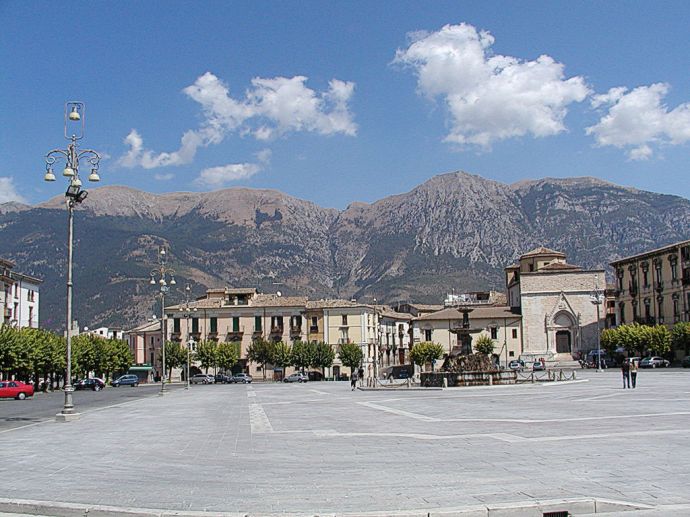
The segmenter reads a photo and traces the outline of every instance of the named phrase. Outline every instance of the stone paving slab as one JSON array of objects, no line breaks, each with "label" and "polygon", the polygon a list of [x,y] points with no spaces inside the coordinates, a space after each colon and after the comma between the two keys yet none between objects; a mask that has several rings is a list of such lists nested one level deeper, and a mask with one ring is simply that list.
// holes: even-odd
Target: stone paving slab
[{"label": "stone paving slab", "polygon": [[[60,424],[52,422],[0,433],[0,498],[33,500],[134,509],[138,511],[241,515],[419,515],[481,511],[529,507],[546,500],[606,500],[627,502],[638,508],[690,504],[690,451],[686,446],[690,430],[690,371],[672,370],[641,371],[637,390],[622,390],[618,371],[578,373],[586,382],[483,387],[427,391],[350,391],[349,383],[326,383],[199,386],[83,415],[79,421]],[[0,511],[27,512],[23,509],[0,507]]]}]

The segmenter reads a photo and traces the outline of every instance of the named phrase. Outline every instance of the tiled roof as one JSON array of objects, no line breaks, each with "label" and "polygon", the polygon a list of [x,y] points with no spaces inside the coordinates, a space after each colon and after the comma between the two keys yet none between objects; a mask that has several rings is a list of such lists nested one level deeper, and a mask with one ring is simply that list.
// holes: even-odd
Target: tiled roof
[{"label": "tiled roof", "polygon": [[534,249],[520,256],[521,259],[533,256],[542,255],[554,255],[565,258],[565,254],[561,252],[557,251],[541,246]]},{"label": "tiled roof", "polygon": [[542,272],[542,271],[546,272],[551,271],[578,270],[578,271],[583,269],[579,266],[573,265],[567,263],[553,262],[539,269],[537,272]]},{"label": "tiled roof", "polygon": [[305,296],[279,296],[276,294],[257,294],[250,302],[250,306],[255,307],[293,307],[297,306],[302,307],[306,307],[309,299]]},{"label": "tiled roof", "polygon": [[147,322],[125,332],[128,333],[147,332],[151,332],[160,331],[160,319],[155,321]]},{"label": "tiled roof", "polygon": [[349,300],[339,299],[329,299],[325,300],[316,300],[307,302],[307,309],[314,309],[337,308],[353,308],[362,307],[373,308],[373,306],[366,304],[355,302]]},{"label": "tiled roof", "polygon": [[[469,320],[484,319],[495,319],[519,317],[519,314],[514,313],[509,306],[476,306],[470,307]],[[448,308],[430,314],[426,314],[422,316],[415,318],[416,321],[443,320],[459,320],[463,319],[463,313],[456,308]]]},{"label": "tiled roof", "polygon": [[634,255],[629,256],[621,258],[610,263],[613,267],[617,264],[626,262],[631,261],[641,260],[645,258],[649,258],[653,256],[658,254],[662,254],[667,252],[672,251],[673,248],[680,247],[687,245],[690,245],[690,239],[685,241],[681,241],[659,248],[654,249]]},{"label": "tiled roof", "polygon": [[408,313],[402,313],[395,311],[391,308],[387,306],[383,306],[383,308],[379,307],[379,311],[382,317],[384,317],[401,320],[410,320],[412,317],[412,315]]}]

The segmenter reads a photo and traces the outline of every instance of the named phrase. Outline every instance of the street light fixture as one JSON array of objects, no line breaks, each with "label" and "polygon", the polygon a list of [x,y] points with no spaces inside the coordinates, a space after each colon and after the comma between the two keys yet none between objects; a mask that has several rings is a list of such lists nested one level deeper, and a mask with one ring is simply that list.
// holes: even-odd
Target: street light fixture
[{"label": "street light fixture", "polygon": [[590,302],[596,306],[597,326],[597,372],[602,372],[601,358],[600,317],[600,306],[603,302],[605,297],[603,291],[599,289],[598,282],[598,275],[595,275],[595,286],[590,296]]},{"label": "street light fixture", "polygon": [[79,150],[78,141],[83,139],[85,131],[85,103],[78,101],[70,101],[65,104],[64,117],[64,136],[70,142],[65,149],[53,149],[45,155],[46,169],[44,180],[48,182],[57,181],[52,166],[59,160],[65,160],[63,176],[70,180],[65,195],[68,214],[68,255],[67,278],[66,323],[66,378],[64,386],[65,399],[62,411],[56,415],[56,420],[61,422],[78,419],[79,415],[75,410],[72,398],[74,388],[71,383],[71,343],[72,321],[72,293],[73,281],[72,277],[73,261],[73,211],[75,205],[84,201],[87,196],[87,191],[81,189],[82,183],[79,177],[79,170],[80,160],[87,161],[93,169],[88,181],[99,181],[98,169],[101,156],[96,151],[89,149]]},{"label": "street light fixture", "polygon": [[[150,285],[156,285],[157,282],[160,286],[161,308],[161,339],[162,361],[161,388],[159,394],[163,395],[167,393],[165,385],[166,379],[166,366],[165,349],[166,335],[165,296],[170,289],[169,285],[175,285],[175,272],[167,266],[167,252],[165,246],[159,246],[158,255],[158,266],[152,270],[150,274]],[[169,276],[171,281],[166,280]],[[158,276],[158,281],[155,280]]]},{"label": "street light fixture", "polygon": [[185,389],[190,389],[190,359],[192,347],[197,343],[191,338],[189,317],[197,312],[197,307],[190,307],[189,296],[191,289],[190,284],[185,284],[185,303],[180,306],[179,310],[183,313],[182,315],[186,320],[186,326],[187,336],[186,343],[187,353],[186,376],[187,384]]}]

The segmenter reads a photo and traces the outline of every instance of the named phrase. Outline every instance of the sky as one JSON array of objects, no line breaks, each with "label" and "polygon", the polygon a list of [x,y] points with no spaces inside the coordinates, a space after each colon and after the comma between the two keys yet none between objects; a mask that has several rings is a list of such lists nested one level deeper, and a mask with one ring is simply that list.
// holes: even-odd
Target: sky
[{"label": "sky", "polygon": [[[326,207],[344,208],[354,201],[369,202],[410,190],[435,175],[460,170],[505,183],[548,177],[592,176],[623,185],[690,198],[690,1],[594,1],[308,1],[43,1],[1,0],[0,5],[0,99],[1,127],[0,202],[40,203],[65,191],[66,182],[57,168],[58,182],[44,183],[46,152],[68,145],[64,137],[64,103],[73,100],[85,101],[85,135],[79,146],[99,151],[101,185],[123,185],[155,193],[186,191],[205,192],[229,187],[272,188]],[[89,171],[81,169],[84,184]]]}]

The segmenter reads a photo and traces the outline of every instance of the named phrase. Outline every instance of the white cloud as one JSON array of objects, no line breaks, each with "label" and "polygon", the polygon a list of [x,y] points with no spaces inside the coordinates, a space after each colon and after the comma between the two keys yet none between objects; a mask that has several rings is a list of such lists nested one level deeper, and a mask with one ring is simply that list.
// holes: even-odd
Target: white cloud
[{"label": "white cloud", "polygon": [[142,138],[136,130],[133,128],[123,142],[130,147],[129,151],[118,160],[121,166],[132,168],[130,167],[140,166],[145,169],[150,169],[164,166],[179,165],[187,164],[192,162],[199,146],[205,145],[203,137],[198,132],[191,130],[184,133],[181,140],[181,145],[179,150],[171,153],[163,152],[156,155],[150,150],[144,148]]},{"label": "white cloud", "polygon": [[251,177],[263,169],[259,164],[245,163],[239,163],[237,164],[231,164],[209,168],[202,170],[199,177],[195,181],[198,185],[218,188],[230,182]]},{"label": "white cloud", "polygon": [[17,192],[13,182],[14,181],[12,177],[0,177],[0,203],[15,202],[26,203],[26,199]]},{"label": "white cloud", "polygon": [[146,169],[191,163],[199,147],[220,143],[227,134],[237,132],[242,135],[250,135],[259,140],[268,140],[290,132],[305,131],[325,135],[340,133],[351,136],[356,135],[357,127],[347,105],[354,92],[354,83],[332,79],[327,91],[319,93],[306,86],[307,78],[303,76],[267,78],[255,78],[242,99],[233,99],[228,88],[215,74],[207,72],[183,90],[186,95],[201,105],[204,116],[200,129],[184,132],[179,150],[171,153],[156,153],[145,148],[142,138],[134,128],[123,142],[130,148],[128,152],[120,158],[119,163],[126,167],[140,166]]},{"label": "white cloud", "polygon": [[586,129],[587,134],[595,136],[597,146],[613,146],[619,148],[628,148],[627,154],[630,160],[646,160],[654,154],[650,144],[658,144],[678,145],[690,141],[690,103],[681,104],[671,111],[663,104],[663,99],[669,91],[669,84],[657,83],[649,86],[642,86],[629,91],[623,87],[612,88],[605,94],[593,96],[592,106],[596,108],[607,106],[608,111],[597,124]]},{"label": "white cloud", "polygon": [[250,163],[231,164],[209,168],[202,170],[199,176],[195,181],[196,184],[201,186],[218,188],[231,182],[252,177],[269,165],[272,154],[271,150],[266,148],[256,153],[256,156],[259,163],[254,164]]},{"label": "white cloud", "polygon": [[583,78],[578,76],[566,79],[564,75],[564,66],[544,54],[531,62],[508,56],[495,55],[490,51],[495,38],[487,31],[478,31],[472,26],[464,23],[459,25],[447,25],[437,32],[421,32],[410,35],[412,42],[408,48],[397,50],[394,63],[412,67],[417,74],[419,92],[430,98],[443,97],[449,110],[451,129],[444,141],[464,145],[470,144],[488,148],[495,141],[531,134],[536,138],[558,134],[566,129],[563,122],[569,103],[583,101],[590,92]]},{"label": "white cloud", "polygon": [[170,173],[162,174],[158,174],[158,173],[154,175],[154,178],[159,181],[168,181],[174,178],[175,176],[174,174]]}]

